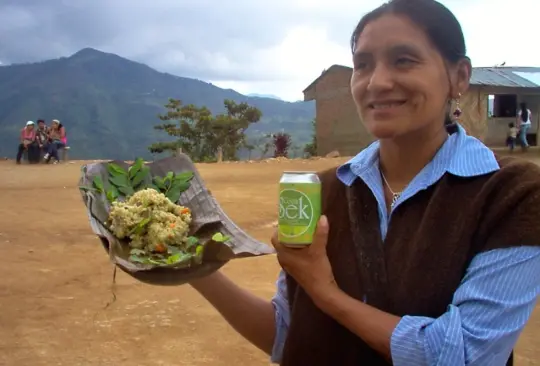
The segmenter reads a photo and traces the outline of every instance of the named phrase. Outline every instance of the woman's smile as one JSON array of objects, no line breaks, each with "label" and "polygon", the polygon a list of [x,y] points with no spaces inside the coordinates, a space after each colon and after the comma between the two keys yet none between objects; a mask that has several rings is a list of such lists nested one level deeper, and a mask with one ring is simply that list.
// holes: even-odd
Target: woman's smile
[{"label": "woman's smile", "polygon": [[393,99],[387,99],[385,100],[381,99],[369,103],[368,108],[369,112],[374,120],[381,119],[388,119],[403,113],[404,109],[407,105],[407,100]]}]

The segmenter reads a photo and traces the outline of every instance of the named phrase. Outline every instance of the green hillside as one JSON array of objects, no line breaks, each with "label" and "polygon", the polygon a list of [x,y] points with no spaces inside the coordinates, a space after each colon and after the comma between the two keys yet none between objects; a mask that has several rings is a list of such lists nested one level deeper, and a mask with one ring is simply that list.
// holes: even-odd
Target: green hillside
[{"label": "green hillside", "polygon": [[316,114],[313,102],[286,102],[271,98],[249,97],[230,90],[222,89],[206,82],[159,72],[145,65],[114,55],[86,48],[69,57],[45,61],[41,63],[0,66],[0,156],[13,157],[16,151],[19,131],[27,120],[45,119],[49,121],[54,118],[59,119],[66,127],[69,143],[72,148],[70,157],[84,159],[130,159],[136,156],[150,157],[147,148],[153,142],[166,139],[165,135],[154,130],[153,126],[160,123],[156,115],[165,111],[163,106],[170,97],[180,99],[186,104],[206,105],[213,113],[222,113],[224,99],[231,99],[238,102],[246,102],[262,111],[263,119],[249,128],[248,135],[252,136],[285,130],[293,136],[294,143],[301,144],[309,142],[311,133],[311,121]]}]

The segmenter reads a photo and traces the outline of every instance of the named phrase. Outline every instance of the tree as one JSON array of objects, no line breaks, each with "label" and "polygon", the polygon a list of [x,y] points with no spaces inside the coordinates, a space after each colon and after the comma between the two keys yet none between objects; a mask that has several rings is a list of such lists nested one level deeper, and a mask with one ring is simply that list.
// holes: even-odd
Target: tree
[{"label": "tree", "polygon": [[154,143],[148,149],[153,153],[161,153],[165,151],[175,152],[179,147],[195,161],[206,161],[214,159],[217,151],[221,147],[224,159],[236,160],[236,152],[245,142],[245,131],[251,123],[257,122],[261,117],[261,112],[256,108],[250,106],[246,103],[238,104],[231,100],[224,100],[226,113],[214,116],[207,107],[198,107],[192,104],[184,106],[180,100],[170,99],[166,106],[167,114],[157,116],[163,123],[153,128],[164,131],[170,136],[175,137],[176,141]]},{"label": "tree", "polygon": [[251,144],[246,141],[243,146],[247,151],[248,149],[248,160],[251,160],[253,150],[255,149],[255,145]]},{"label": "tree", "polygon": [[245,145],[246,141],[246,137],[245,132],[250,125],[259,121],[262,115],[259,109],[250,106],[245,102],[238,104],[231,100],[226,99],[224,103],[226,111],[224,114],[220,114],[215,117],[215,122],[213,126],[216,148],[220,146],[223,150],[223,156],[225,160],[237,160],[237,152],[239,148]]},{"label": "tree", "polygon": [[290,157],[294,159],[295,158],[297,158],[302,157],[302,150],[303,150],[302,146],[296,145],[298,144],[293,144],[289,149],[291,153],[290,152]]},{"label": "tree", "polygon": [[274,157],[288,157],[288,150],[291,145],[291,139],[290,135],[284,132],[281,132],[273,135],[274,153]]},{"label": "tree", "polygon": [[260,159],[263,159],[267,154],[270,150],[273,144],[271,140],[272,135],[268,134],[264,134],[253,138],[252,143],[256,150],[260,152]]},{"label": "tree", "polygon": [[164,106],[168,109],[166,114],[157,117],[165,123],[153,127],[156,129],[164,131],[171,136],[176,137],[177,141],[153,143],[149,148],[150,152],[155,153],[161,153],[165,151],[175,152],[179,148],[188,155],[195,161],[201,161],[210,155],[215,154],[215,148],[212,128],[213,124],[213,119],[212,114],[208,108],[204,107],[198,107],[194,105],[182,105],[181,100],[169,99],[169,102]]},{"label": "tree", "polygon": [[316,126],[316,121],[314,118],[312,121],[313,132],[312,135],[312,140],[310,143],[306,144],[304,148],[304,152],[307,157],[310,157],[317,156],[317,147]]}]

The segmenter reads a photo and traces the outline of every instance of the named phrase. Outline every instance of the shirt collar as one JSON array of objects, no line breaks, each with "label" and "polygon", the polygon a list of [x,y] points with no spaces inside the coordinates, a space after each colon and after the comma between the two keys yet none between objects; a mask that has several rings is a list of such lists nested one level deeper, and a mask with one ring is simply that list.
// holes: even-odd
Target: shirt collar
[{"label": "shirt collar", "polygon": [[[478,176],[490,173],[499,169],[499,165],[493,152],[480,141],[474,137],[467,135],[462,126],[458,124],[458,131],[448,137],[443,145],[432,160],[422,171],[427,181],[438,178],[447,172],[456,176],[465,177],[471,177]],[[337,173],[338,178],[346,185],[350,185],[367,170],[378,164],[379,160],[379,141],[375,141],[353,158],[338,168]]]}]

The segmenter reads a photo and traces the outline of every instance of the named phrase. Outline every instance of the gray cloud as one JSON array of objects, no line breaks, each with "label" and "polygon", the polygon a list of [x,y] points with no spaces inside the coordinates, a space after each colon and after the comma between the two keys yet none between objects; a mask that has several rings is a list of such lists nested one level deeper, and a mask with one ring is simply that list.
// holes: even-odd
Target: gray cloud
[{"label": "gray cloud", "polygon": [[[326,30],[331,41],[347,46],[351,32],[359,19],[368,11],[381,4],[382,0],[334,0],[324,5],[322,1],[312,0],[310,6],[300,6],[296,0],[277,0],[265,2],[253,0],[64,0],[0,0],[0,62],[5,63],[29,62],[69,55],[85,47],[92,47],[145,63],[159,70],[179,75],[215,81],[247,81],[256,82],[287,81],[296,76],[274,66],[261,52],[279,44],[294,26],[307,25]],[[444,2],[459,9],[464,0],[449,0]]]},{"label": "gray cloud", "polygon": [[3,0],[0,4],[0,61],[7,63],[29,62],[69,55],[85,47],[92,47],[147,63],[161,70],[176,74],[210,80],[272,80],[287,77],[279,74],[279,70],[260,70],[257,51],[276,45],[283,39],[291,27],[306,15],[291,10],[286,0],[264,3],[256,1],[238,0],[223,2],[212,0],[153,0],[149,1],[115,0]]}]

